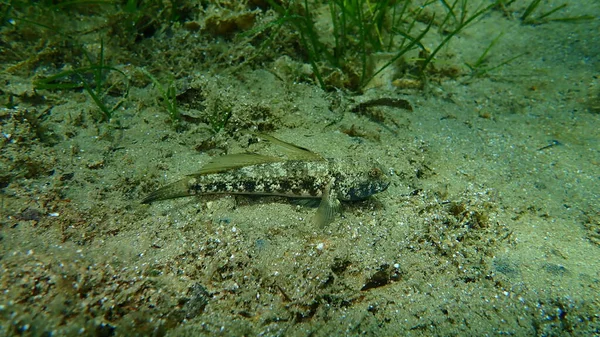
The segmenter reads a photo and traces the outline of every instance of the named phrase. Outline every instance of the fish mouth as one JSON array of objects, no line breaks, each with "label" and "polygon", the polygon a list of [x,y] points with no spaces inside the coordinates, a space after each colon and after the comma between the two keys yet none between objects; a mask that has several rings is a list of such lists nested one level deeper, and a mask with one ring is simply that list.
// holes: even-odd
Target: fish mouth
[{"label": "fish mouth", "polygon": [[387,190],[387,189],[391,183],[391,179],[389,179],[383,183],[379,192],[383,192],[383,191]]},{"label": "fish mouth", "polygon": [[355,201],[364,200],[375,194],[382,192],[386,190],[390,184],[390,179],[385,181],[367,183],[357,187],[351,188],[348,192],[348,201]]}]

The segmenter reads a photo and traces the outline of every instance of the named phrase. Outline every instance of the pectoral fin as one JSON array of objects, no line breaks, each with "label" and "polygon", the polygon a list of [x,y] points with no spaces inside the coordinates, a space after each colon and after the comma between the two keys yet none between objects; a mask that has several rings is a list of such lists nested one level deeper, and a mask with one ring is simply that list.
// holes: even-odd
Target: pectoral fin
[{"label": "pectoral fin", "polygon": [[334,192],[331,188],[334,181],[332,180],[326,187],[324,192],[320,203],[316,213],[313,218],[313,220],[318,226],[323,227],[330,223],[334,220],[335,216],[340,210],[340,202],[337,198]]}]

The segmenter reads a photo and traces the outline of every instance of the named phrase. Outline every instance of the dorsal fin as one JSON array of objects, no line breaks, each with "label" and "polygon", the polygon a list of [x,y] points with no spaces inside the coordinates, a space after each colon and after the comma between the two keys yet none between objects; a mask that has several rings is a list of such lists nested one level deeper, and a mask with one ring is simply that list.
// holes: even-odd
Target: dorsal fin
[{"label": "dorsal fin", "polygon": [[252,132],[251,134],[268,141],[283,148],[284,149],[289,160],[300,160],[317,161],[321,161],[325,160],[323,157],[313,152],[308,149],[289,143],[283,141],[271,136],[263,134],[257,133]]},{"label": "dorsal fin", "polygon": [[252,153],[240,153],[236,154],[230,154],[218,157],[215,158],[202,167],[200,171],[190,175],[193,176],[203,175],[222,172],[241,167],[260,164],[285,161],[283,160],[285,159]]},{"label": "dorsal fin", "polygon": [[187,175],[192,177],[209,174],[224,172],[230,170],[247,166],[269,163],[280,162],[288,160],[325,161],[325,159],[319,155],[305,148],[300,147],[293,144],[282,141],[274,137],[268,135],[250,132],[251,134],[270,142],[281,147],[285,150],[286,158],[282,158],[252,153],[246,153],[230,154],[214,158],[200,169],[200,171],[193,174]]}]

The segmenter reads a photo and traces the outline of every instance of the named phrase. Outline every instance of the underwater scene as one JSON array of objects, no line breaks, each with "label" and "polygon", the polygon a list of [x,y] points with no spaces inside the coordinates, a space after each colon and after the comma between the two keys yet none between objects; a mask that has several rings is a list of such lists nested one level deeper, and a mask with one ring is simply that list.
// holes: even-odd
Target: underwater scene
[{"label": "underwater scene", "polygon": [[179,0],[0,0],[0,336],[600,336],[600,2],[593,0],[226,0],[203,1]]}]

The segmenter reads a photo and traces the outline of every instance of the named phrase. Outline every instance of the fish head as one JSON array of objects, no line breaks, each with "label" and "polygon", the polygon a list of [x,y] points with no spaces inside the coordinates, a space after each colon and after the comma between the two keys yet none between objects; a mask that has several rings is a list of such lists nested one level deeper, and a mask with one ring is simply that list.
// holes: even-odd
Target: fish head
[{"label": "fish head", "polygon": [[341,171],[336,178],[336,184],[335,189],[340,200],[353,201],[363,200],[375,194],[385,191],[388,187],[391,181],[390,177],[386,174],[384,169],[381,165],[372,162],[363,164],[352,162],[347,170]]}]

